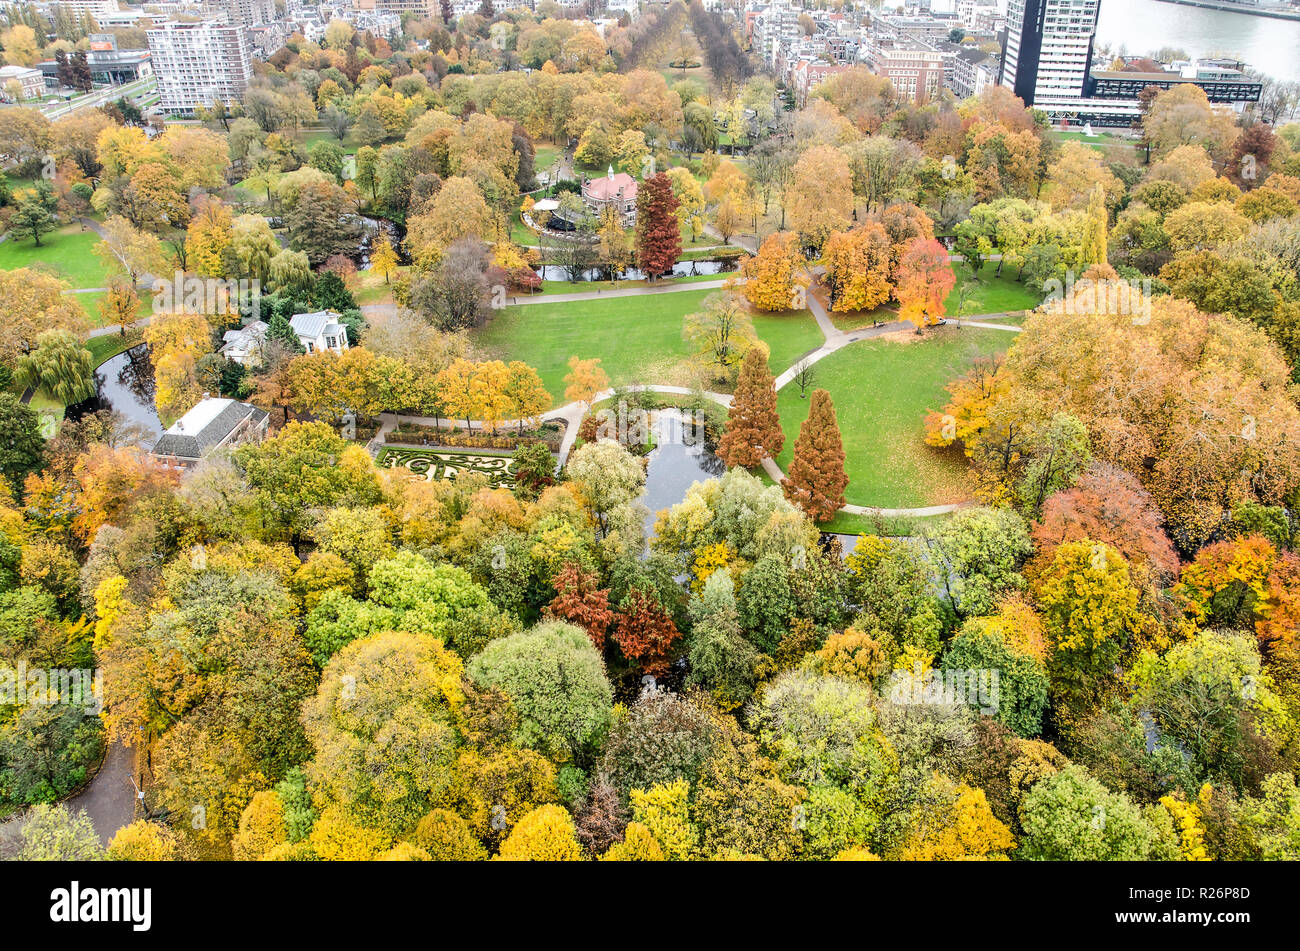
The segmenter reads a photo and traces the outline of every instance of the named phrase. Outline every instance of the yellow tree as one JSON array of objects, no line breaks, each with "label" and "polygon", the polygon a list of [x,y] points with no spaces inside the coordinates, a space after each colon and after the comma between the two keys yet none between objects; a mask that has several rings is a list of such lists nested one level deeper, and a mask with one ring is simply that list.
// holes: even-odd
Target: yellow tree
[{"label": "yellow tree", "polygon": [[632,259],[633,251],[632,238],[617,209],[610,206],[602,210],[598,232],[600,261],[609,276],[616,281],[619,273],[625,269]]},{"label": "yellow tree", "polygon": [[447,414],[453,417],[464,418],[468,427],[477,408],[474,378],[478,365],[464,358],[457,358],[435,378],[435,385],[439,403]]},{"label": "yellow tree", "polygon": [[10,271],[0,270],[0,359],[12,366],[17,357],[33,349],[38,334],[51,329],[62,329],[77,333],[84,331],[86,324],[85,314],[74,300],[63,294],[66,284],[51,275],[23,268]]},{"label": "yellow tree", "polygon": [[1109,214],[1107,208],[1104,186],[1099,183],[1093,187],[1087,210],[1082,237],[1082,251],[1083,263],[1087,265],[1104,265],[1108,263],[1107,238]]},{"label": "yellow tree", "polygon": [[505,392],[511,404],[511,411],[516,417],[521,433],[525,420],[535,420],[552,407],[553,400],[536,370],[522,361],[511,361],[508,365],[508,377],[505,384]]},{"label": "yellow tree", "polygon": [[669,169],[666,173],[672,185],[672,190],[679,203],[676,213],[682,225],[690,229],[692,240],[697,240],[702,232],[704,224],[704,215],[706,204],[704,192],[699,182],[687,168],[678,166]]},{"label": "yellow tree", "polygon": [[383,276],[387,285],[390,281],[391,275],[397,272],[398,264],[397,253],[386,236],[378,239],[372,249],[370,257],[370,269],[374,272]]},{"label": "yellow tree", "polygon": [[478,186],[469,177],[455,176],[447,180],[433,201],[427,213],[413,217],[408,223],[407,244],[413,259],[422,267],[438,263],[446,247],[458,238],[471,237],[481,239],[492,233],[494,217]]},{"label": "yellow tree", "polygon": [[230,208],[218,199],[206,196],[200,199],[198,210],[187,228],[187,260],[193,272],[201,276],[223,278],[227,271],[227,255],[232,243],[232,214]]},{"label": "yellow tree", "polygon": [[915,861],[943,861],[1005,859],[1008,851],[1015,848],[1015,840],[1007,826],[996,818],[988,804],[984,791],[964,784],[954,787],[950,781],[936,778],[929,782],[931,795],[921,796],[922,804],[912,816],[910,830],[901,852],[901,859]]},{"label": "yellow tree", "polygon": [[0,34],[0,45],[3,45],[6,62],[16,66],[31,67],[41,59],[36,34],[32,27],[20,23]]},{"label": "yellow tree", "polygon": [[511,400],[508,392],[509,370],[501,360],[479,363],[472,378],[472,396],[484,428],[489,428],[494,432],[511,408]]},{"label": "yellow tree", "polygon": [[741,273],[744,278],[743,291],[747,300],[758,309],[771,312],[801,309],[805,306],[804,295],[809,280],[803,274],[803,259],[798,246],[796,235],[790,232],[781,232],[769,236],[760,247],[758,254],[747,259],[742,266]]},{"label": "yellow tree", "polygon": [[160,274],[166,265],[161,243],[157,237],[138,229],[124,217],[114,215],[105,220],[101,228],[102,240],[93,247],[93,252],[111,272],[123,274],[131,284],[135,284],[146,274]]},{"label": "yellow tree", "polygon": [[889,235],[881,224],[871,220],[858,228],[845,232],[835,232],[828,239],[823,250],[822,264],[825,268],[825,282],[830,293],[831,309],[836,312],[869,311],[887,302],[892,295],[891,274],[891,245]]},{"label": "yellow tree", "polygon": [[848,160],[840,150],[830,145],[821,145],[808,149],[795,164],[791,174],[791,182],[786,190],[784,204],[792,227],[798,232],[803,243],[819,251],[830,233],[848,228],[853,207],[852,177]]},{"label": "yellow tree", "polygon": [[1066,142],[1062,146],[1057,158],[1049,167],[1044,196],[1055,211],[1081,207],[1090,201],[1095,188],[1100,186],[1105,193],[1105,201],[1108,207],[1114,206],[1123,194],[1124,186],[1103,162],[1101,154],[1089,146],[1076,142]]},{"label": "yellow tree", "polygon": [[600,365],[600,358],[581,359],[573,355],[568,362],[569,372],[562,380],[566,384],[565,399],[571,402],[581,402],[589,406],[596,395],[609,387],[609,377]]}]

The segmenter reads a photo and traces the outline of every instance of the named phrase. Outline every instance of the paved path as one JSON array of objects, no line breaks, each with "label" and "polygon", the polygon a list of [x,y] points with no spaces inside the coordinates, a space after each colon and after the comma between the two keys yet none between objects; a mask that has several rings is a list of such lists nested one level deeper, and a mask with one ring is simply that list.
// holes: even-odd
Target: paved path
[{"label": "paved path", "polygon": [[[136,817],[136,788],[132,780],[135,761],[134,754],[127,746],[119,743],[110,748],[100,768],[86,788],[64,802],[70,809],[82,811],[89,816],[102,846],[106,846],[119,829],[131,823]],[[13,858],[21,844],[21,828],[26,818],[25,812],[0,822],[0,860]]]},{"label": "paved path", "polygon": [[132,779],[135,761],[134,752],[124,744],[119,743],[110,748],[100,769],[85,790],[67,801],[69,807],[82,810],[90,817],[102,844],[106,845],[120,828],[131,823],[136,817],[136,789]]}]

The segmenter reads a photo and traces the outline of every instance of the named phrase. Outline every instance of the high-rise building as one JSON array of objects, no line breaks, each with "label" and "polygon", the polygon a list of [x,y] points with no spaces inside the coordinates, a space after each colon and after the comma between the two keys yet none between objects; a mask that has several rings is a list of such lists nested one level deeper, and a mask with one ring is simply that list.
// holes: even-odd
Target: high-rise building
[{"label": "high-rise building", "polygon": [[165,113],[192,114],[198,106],[210,105],[219,100],[229,105],[241,100],[252,75],[250,44],[247,31],[243,26],[207,21],[191,23],[167,22],[146,32],[161,99],[160,106]]},{"label": "high-rise building", "polygon": [[1062,106],[1083,97],[1091,63],[1095,33],[1101,0],[1008,0],[1008,29],[1001,84],[1010,87],[1027,105],[1047,109]]},{"label": "high-rise building", "polygon": [[274,0],[204,0],[202,7],[204,17],[240,26],[251,27],[275,22],[276,16]]}]

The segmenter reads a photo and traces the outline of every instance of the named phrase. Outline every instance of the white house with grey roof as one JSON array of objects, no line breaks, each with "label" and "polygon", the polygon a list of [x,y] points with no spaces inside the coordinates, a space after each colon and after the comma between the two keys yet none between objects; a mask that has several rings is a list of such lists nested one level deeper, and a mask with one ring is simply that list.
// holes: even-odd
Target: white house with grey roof
[{"label": "white house with grey roof", "polygon": [[255,320],[240,328],[226,331],[223,336],[223,344],[218,352],[227,359],[247,367],[256,368],[263,365],[268,326],[264,321]]},{"label": "white house with grey roof", "polygon": [[269,423],[268,413],[249,404],[226,398],[205,398],[169,427],[151,451],[153,455],[164,458],[173,464],[188,468],[193,466],[210,453],[218,449],[261,440],[267,431]]},{"label": "white house with grey roof", "polygon": [[326,310],[317,312],[294,315],[289,321],[290,325],[307,353],[315,353],[329,350],[339,354],[348,349],[347,329],[341,322],[340,315],[333,311]]}]

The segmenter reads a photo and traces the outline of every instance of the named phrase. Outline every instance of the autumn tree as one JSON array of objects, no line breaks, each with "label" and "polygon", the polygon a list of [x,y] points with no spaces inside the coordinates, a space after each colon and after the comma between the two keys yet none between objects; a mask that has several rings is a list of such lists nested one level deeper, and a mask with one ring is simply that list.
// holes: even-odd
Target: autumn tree
[{"label": "autumn tree", "polygon": [[745,355],[723,433],[717,449],[718,456],[729,466],[751,468],[760,464],[764,458],[775,458],[783,447],[785,438],[777,414],[777,396],[772,375],[766,360],[759,349],[753,348]]},{"label": "autumn tree", "polygon": [[619,603],[619,611],[611,637],[622,654],[640,670],[652,675],[666,673],[672,656],[672,649],[680,634],[672,617],[654,595],[645,589],[633,587]]},{"label": "autumn tree", "polygon": [[577,561],[569,561],[558,573],[552,583],[556,591],[556,596],[547,607],[547,613],[580,627],[587,632],[597,650],[604,650],[606,637],[616,618],[616,613],[610,605],[608,589],[600,588],[597,574],[584,568]]},{"label": "autumn tree", "polygon": [[637,197],[636,255],[638,267],[653,279],[670,271],[681,255],[681,232],[676,213],[679,203],[674,193],[671,179],[661,172],[641,182]]},{"label": "autumn tree", "polygon": [[915,325],[919,334],[924,327],[937,323],[944,315],[946,298],[955,286],[956,277],[949,263],[947,250],[938,241],[918,238],[909,245],[899,262],[898,279],[895,295],[900,303],[900,316]]},{"label": "autumn tree", "polygon": [[743,292],[751,304],[761,310],[775,312],[802,309],[804,305],[804,293],[809,281],[804,274],[804,260],[799,248],[797,235],[788,231],[771,234],[761,245],[757,254],[749,258],[742,264],[741,273],[744,279]]},{"label": "autumn tree", "polygon": [[831,234],[823,249],[822,264],[825,268],[824,280],[830,293],[831,310],[837,312],[870,311],[887,302],[892,297],[890,247],[889,235],[879,223],[870,221],[855,229]]},{"label": "autumn tree", "polygon": [[600,365],[600,358],[583,359],[573,356],[568,361],[569,372],[562,381],[566,384],[565,399],[571,402],[580,402],[590,405],[595,396],[609,387],[609,377]]},{"label": "autumn tree", "polygon": [[818,389],[813,392],[808,416],[801,425],[800,434],[795,443],[793,459],[787,477],[781,484],[786,498],[798,506],[817,523],[828,522],[845,503],[844,492],[849,480],[844,468],[845,457],[842,440],[830,395],[826,390]]},{"label": "autumn tree", "polygon": [[370,266],[371,270],[383,276],[386,284],[390,283],[391,276],[397,272],[398,266],[397,254],[386,236],[378,239],[371,248],[370,257]]},{"label": "autumn tree", "polygon": [[685,318],[683,336],[695,347],[697,360],[712,378],[728,385],[733,382],[741,362],[748,353],[755,350],[765,352],[768,348],[759,338],[750,318],[733,293],[710,294],[701,304],[700,309]]},{"label": "autumn tree", "polygon": [[785,202],[791,223],[803,245],[820,252],[830,234],[847,228],[853,208],[852,178],[848,161],[840,150],[829,145],[819,145],[806,150],[793,167],[790,185],[786,188]]}]

